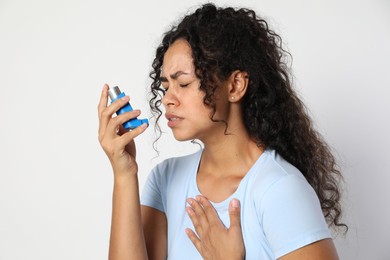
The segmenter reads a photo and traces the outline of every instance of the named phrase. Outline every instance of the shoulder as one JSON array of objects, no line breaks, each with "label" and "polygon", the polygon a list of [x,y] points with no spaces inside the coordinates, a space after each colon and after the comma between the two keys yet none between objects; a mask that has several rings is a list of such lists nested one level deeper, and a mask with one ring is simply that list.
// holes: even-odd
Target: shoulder
[{"label": "shoulder", "polygon": [[[297,232],[305,227],[309,227],[314,229],[319,226],[321,228],[327,227],[321,208],[320,202],[316,193],[312,187],[300,171],[274,151],[266,151],[263,161],[259,166],[254,185],[252,186],[254,191],[254,202],[261,220],[264,225],[265,231],[271,231],[275,226],[269,223],[278,223],[279,227],[283,225],[285,230],[289,230],[293,227],[297,228]],[[297,223],[303,224],[299,226]]]},{"label": "shoulder", "polygon": [[177,196],[178,187],[183,187],[187,186],[191,179],[191,173],[192,169],[196,169],[201,152],[197,152],[186,156],[170,158],[163,161],[155,166],[150,173],[143,187],[141,199],[142,204],[159,210],[165,213],[170,196]]},{"label": "shoulder", "polygon": [[252,173],[251,174],[251,182],[253,182],[253,186],[257,198],[262,199],[266,198],[274,192],[280,193],[280,192],[285,190],[286,187],[299,190],[303,188],[311,190],[311,187],[303,175],[298,169],[288,162],[274,150],[270,150],[266,149],[263,153],[255,165]]},{"label": "shoulder", "polygon": [[256,199],[255,203],[260,221],[263,226],[264,232],[270,244],[277,256],[281,256],[298,248],[318,240],[331,237],[322,212],[319,200],[314,190],[299,170],[280,156],[276,152],[271,150],[266,152],[263,162],[259,167],[256,182],[262,187],[257,190]]},{"label": "shoulder", "polygon": [[164,160],[153,168],[148,178],[161,185],[167,185],[167,184],[175,181],[179,181],[186,176],[188,176],[189,172],[196,168],[199,162],[201,151],[200,151],[184,156],[168,158]]}]

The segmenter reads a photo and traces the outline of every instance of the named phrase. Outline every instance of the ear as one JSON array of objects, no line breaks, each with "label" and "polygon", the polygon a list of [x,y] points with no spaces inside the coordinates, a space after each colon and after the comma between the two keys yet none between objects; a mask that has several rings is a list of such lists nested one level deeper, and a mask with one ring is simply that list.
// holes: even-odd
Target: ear
[{"label": "ear", "polygon": [[235,103],[233,102],[237,102],[241,100],[245,94],[248,86],[248,73],[244,71],[241,71],[237,70],[232,73],[228,80],[230,84],[229,85],[228,92],[229,90],[228,97],[229,101]]}]

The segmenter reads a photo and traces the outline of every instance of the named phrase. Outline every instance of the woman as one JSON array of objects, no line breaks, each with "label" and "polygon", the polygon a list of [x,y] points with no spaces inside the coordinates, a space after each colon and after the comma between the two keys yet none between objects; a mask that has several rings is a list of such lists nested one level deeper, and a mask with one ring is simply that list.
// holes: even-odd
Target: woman
[{"label": "woman", "polygon": [[138,173],[134,139],[146,129],[146,124],[130,132],[124,132],[120,124],[139,115],[140,111],[134,111],[115,117],[111,116],[130,99],[126,97],[107,106],[107,86],[104,87],[99,105],[99,140],[113,167],[114,177],[113,209],[110,248],[110,259],[315,259],[338,259],[327,223],[335,227],[346,227],[340,220],[339,190],[336,182],[340,174],[328,147],[313,128],[303,105],[291,87],[288,71],[285,67],[280,37],[268,28],[268,24],[249,9],[218,8],[211,4],[206,4],[185,18],[175,27],[165,34],[162,44],[158,47],[153,65],[150,105],[158,120],[162,114],[161,103],[165,109],[165,116],[175,138],[180,141],[201,140],[204,148],[195,154],[166,160],[153,169],[144,188],[141,203],[139,198]]}]

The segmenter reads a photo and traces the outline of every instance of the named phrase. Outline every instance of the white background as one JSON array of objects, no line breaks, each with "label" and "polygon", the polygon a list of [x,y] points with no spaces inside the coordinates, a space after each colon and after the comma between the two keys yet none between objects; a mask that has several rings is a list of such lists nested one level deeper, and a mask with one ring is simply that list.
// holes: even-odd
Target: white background
[{"label": "white background", "polygon": [[[97,141],[97,105],[101,88],[106,83],[119,86],[132,97],[132,106],[143,110],[143,117],[149,117],[147,90],[150,83],[148,76],[155,49],[165,31],[190,8],[200,3],[196,0],[188,1],[100,1],[0,0],[0,256],[0,260],[30,259],[107,259],[111,208],[112,176],[110,165]],[[390,132],[389,112],[390,62],[390,4],[388,0],[346,1],[305,1],[243,0],[238,3],[231,1],[217,1],[218,4],[250,7],[269,20],[272,28],[281,34],[288,49],[292,54],[296,88],[307,105],[318,129],[337,153],[345,177],[344,206],[345,220],[351,228],[346,236],[338,236],[335,241],[341,259],[361,259],[390,260],[389,160]],[[182,144],[174,141],[168,130],[158,144],[161,153],[158,157],[152,148],[154,138],[153,127],[137,140],[141,187],[152,166],[166,157],[191,152],[199,148],[188,143]]]}]

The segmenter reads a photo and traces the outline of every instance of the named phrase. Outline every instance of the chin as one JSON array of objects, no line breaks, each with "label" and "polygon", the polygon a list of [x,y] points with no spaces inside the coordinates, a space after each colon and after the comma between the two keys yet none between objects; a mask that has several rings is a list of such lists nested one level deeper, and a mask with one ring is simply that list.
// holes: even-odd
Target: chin
[{"label": "chin", "polygon": [[189,133],[187,132],[188,133],[184,133],[181,131],[177,131],[179,130],[172,129],[173,134],[175,139],[178,141],[182,142],[186,141],[190,141],[196,139],[196,137],[195,137]]},{"label": "chin", "polygon": [[187,136],[182,136],[174,135],[174,137],[177,141],[181,142],[193,140],[195,138],[185,137]]}]

